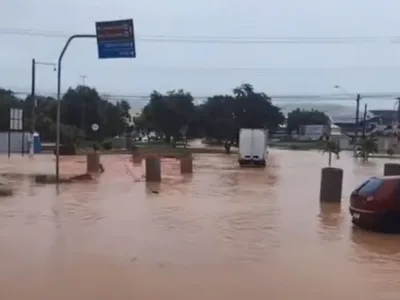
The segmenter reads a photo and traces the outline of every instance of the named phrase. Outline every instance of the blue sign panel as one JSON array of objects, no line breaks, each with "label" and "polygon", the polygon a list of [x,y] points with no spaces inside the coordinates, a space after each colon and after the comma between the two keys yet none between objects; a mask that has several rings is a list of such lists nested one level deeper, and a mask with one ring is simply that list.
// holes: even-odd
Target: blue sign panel
[{"label": "blue sign panel", "polygon": [[98,49],[98,55],[100,59],[115,58],[135,58],[136,56],[133,21],[132,19],[128,20],[123,20],[100,22],[96,22],[96,30]]}]

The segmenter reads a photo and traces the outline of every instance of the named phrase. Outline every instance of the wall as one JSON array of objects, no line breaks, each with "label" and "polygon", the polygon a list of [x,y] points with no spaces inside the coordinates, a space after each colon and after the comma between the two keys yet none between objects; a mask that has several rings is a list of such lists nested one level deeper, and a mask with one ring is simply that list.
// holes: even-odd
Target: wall
[{"label": "wall", "polygon": [[339,145],[341,150],[352,150],[353,148],[350,144],[349,137],[346,135],[331,135],[330,138],[333,141],[337,142]]},{"label": "wall", "polygon": [[327,125],[304,125],[300,127],[300,137],[298,137],[302,140],[316,140],[320,139],[324,135],[329,133],[329,126]]},{"label": "wall", "polygon": [[398,142],[396,137],[377,137],[377,141],[378,151],[380,153],[386,153],[386,152],[389,148],[393,149],[396,154],[400,154],[400,143]]},{"label": "wall", "polygon": [[112,145],[113,149],[122,149],[126,148],[126,139],[125,137],[121,137],[119,138],[113,138],[112,141]]}]

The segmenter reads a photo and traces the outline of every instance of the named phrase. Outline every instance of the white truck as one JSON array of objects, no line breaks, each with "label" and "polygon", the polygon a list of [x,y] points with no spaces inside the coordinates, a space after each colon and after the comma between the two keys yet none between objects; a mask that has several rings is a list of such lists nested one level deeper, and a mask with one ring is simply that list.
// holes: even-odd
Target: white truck
[{"label": "white truck", "polygon": [[238,159],[240,166],[251,165],[265,166],[268,154],[267,148],[268,142],[268,132],[264,129],[252,129],[242,128],[239,132],[239,159]]}]

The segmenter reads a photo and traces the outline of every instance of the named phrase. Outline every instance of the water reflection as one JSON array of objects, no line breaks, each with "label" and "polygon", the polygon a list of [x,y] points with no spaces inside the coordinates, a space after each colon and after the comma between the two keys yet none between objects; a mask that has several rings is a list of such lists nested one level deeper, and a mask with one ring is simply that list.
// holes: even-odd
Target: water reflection
[{"label": "water reflection", "polygon": [[161,190],[161,183],[155,182],[146,182],[146,190],[147,194],[159,194]]},{"label": "water reflection", "polygon": [[320,212],[319,216],[321,223],[324,228],[332,228],[338,227],[339,223],[343,220],[341,207],[341,203],[320,203]]},{"label": "water reflection", "polygon": [[359,253],[361,258],[366,259],[375,259],[377,258],[386,260],[387,259],[391,259],[396,261],[400,261],[400,236],[393,234],[386,234],[371,232],[367,232],[361,229],[356,226],[352,226],[350,232],[351,240],[352,240],[354,249]]}]

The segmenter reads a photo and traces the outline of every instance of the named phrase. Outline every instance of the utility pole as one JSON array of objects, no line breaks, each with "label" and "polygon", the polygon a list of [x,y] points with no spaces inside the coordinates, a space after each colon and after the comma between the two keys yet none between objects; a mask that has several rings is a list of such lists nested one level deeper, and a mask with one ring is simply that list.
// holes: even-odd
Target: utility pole
[{"label": "utility pole", "polygon": [[363,134],[362,136],[364,140],[366,136],[366,128],[367,112],[367,105],[366,103],[364,109],[363,124]]},{"label": "utility pole", "polygon": [[393,132],[394,130],[397,136],[397,141],[399,141],[400,139],[399,131],[400,117],[400,97],[398,97],[396,98],[398,102],[397,103],[397,122],[395,130],[393,127]]},{"label": "utility pole", "polygon": [[31,117],[31,143],[29,151],[32,156],[34,153],[34,136],[35,132],[36,114],[36,101],[35,90],[36,70],[36,63],[35,59],[32,59],[32,63],[31,70],[32,74],[31,75],[31,96],[32,100]]},{"label": "utility pole", "polygon": [[398,101],[397,106],[397,122],[399,125],[400,121],[400,97],[397,97],[396,100]]},{"label": "utility pole", "polygon": [[360,105],[361,95],[359,94],[357,94],[356,101],[356,117],[355,115],[356,121],[355,119],[356,126],[354,138],[354,147],[353,152],[354,150],[354,156],[358,155],[357,154],[357,146],[358,140],[359,122],[359,113]]},{"label": "utility pole", "polygon": [[85,86],[85,79],[88,77],[85,75],[81,75],[80,77],[82,80],[82,86]]},{"label": "utility pole", "polygon": [[36,125],[36,106],[37,108],[36,93],[35,89],[36,83],[36,65],[40,65],[53,66],[55,72],[56,70],[56,66],[58,66],[54,63],[46,62],[39,62],[34,59],[32,59],[31,73],[31,97],[32,99],[31,116],[32,121],[31,126],[31,143],[29,151],[32,156],[34,153],[34,137]]}]

